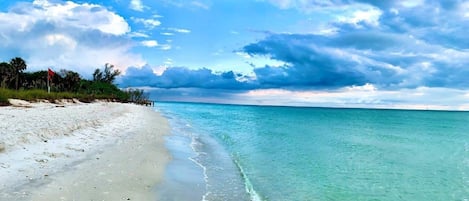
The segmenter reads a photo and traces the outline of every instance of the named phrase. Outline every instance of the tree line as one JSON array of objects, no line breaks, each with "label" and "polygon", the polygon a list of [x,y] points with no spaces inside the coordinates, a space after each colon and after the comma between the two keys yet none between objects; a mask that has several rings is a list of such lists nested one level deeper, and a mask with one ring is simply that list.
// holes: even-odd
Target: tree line
[{"label": "tree line", "polygon": [[15,57],[8,62],[0,62],[0,85],[1,89],[6,90],[27,91],[30,90],[47,90],[47,82],[50,78],[50,84],[51,92],[56,93],[62,93],[66,92],[72,94],[81,99],[87,99],[88,101],[96,99],[110,99],[125,102],[129,102],[144,103],[148,101],[148,96],[141,90],[120,90],[114,83],[116,77],[120,75],[120,71],[114,68],[114,65],[110,64],[105,64],[104,69],[97,68],[93,74],[92,80],[85,79],[78,73],[70,70],[62,69],[56,72],[49,78],[47,70],[32,72],[25,72],[27,65],[25,60],[19,57]]}]

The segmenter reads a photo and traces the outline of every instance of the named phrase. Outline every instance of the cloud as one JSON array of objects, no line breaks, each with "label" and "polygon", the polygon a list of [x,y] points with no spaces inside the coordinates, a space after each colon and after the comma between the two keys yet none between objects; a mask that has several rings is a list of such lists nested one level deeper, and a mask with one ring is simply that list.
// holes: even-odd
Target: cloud
[{"label": "cloud", "polygon": [[[131,86],[149,86],[155,88],[158,97],[164,97],[167,93],[166,100],[196,100],[227,103],[265,104],[309,106],[366,107],[389,108],[452,109],[469,108],[467,103],[469,80],[469,37],[468,33],[469,3],[462,1],[410,0],[396,1],[346,0],[320,1],[316,0],[263,0],[281,9],[295,9],[299,11],[298,16],[311,19],[312,32],[290,29],[291,33],[277,33],[264,29],[265,38],[243,45],[232,52],[239,55],[253,67],[248,76],[229,71],[219,73],[209,69],[192,69],[180,67],[168,68],[155,75],[155,70],[149,67],[129,69],[123,80]],[[182,33],[192,33],[188,29],[162,28],[161,34],[168,35]],[[66,38],[54,37],[53,41],[64,43],[70,42]],[[190,1],[183,5],[182,1],[172,1],[181,6],[196,6]]]},{"label": "cloud", "polygon": [[337,6],[320,5],[315,1],[270,1],[280,7],[301,9],[297,5],[307,4],[311,8],[334,13],[340,11],[335,20],[330,20],[326,26],[335,31],[328,34],[317,35],[313,34],[281,34],[271,33],[264,39],[243,47],[243,51],[249,54],[254,58],[264,57],[286,63],[286,65],[278,67],[268,65],[256,65],[254,71],[259,82],[262,86],[278,87],[287,86],[293,88],[311,87],[316,88],[327,88],[331,89],[355,85],[359,86],[368,83],[375,85],[381,89],[393,89],[427,87],[437,87],[463,89],[469,86],[468,78],[469,70],[464,67],[469,65],[469,36],[466,32],[469,28],[467,21],[469,3],[449,1],[444,3],[439,1],[370,1],[366,0],[329,2]]},{"label": "cloud", "polygon": [[[373,85],[380,89],[392,89],[430,87],[462,88],[469,85],[469,81],[465,77],[469,76],[469,70],[463,67],[469,65],[469,52],[465,46],[469,38],[464,31],[467,23],[462,22],[466,19],[465,4],[460,5],[446,6],[436,1],[427,1],[428,6],[419,1],[388,1],[384,2],[357,0],[329,1],[331,2],[315,1],[274,0],[270,2],[284,9],[305,7],[313,9],[324,9],[332,13],[341,11],[327,26],[335,31],[328,34],[281,34],[266,32],[266,38],[244,46],[240,51],[234,51],[252,62],[260,57],[271,62],[253,64],[253,74],[247,83],[250,88],[263,89],[324,89],[333,90],[344,87]],[[173,82],[167,80],[194,75],[206,76],[219,74],[211,72],[183,69],[168,69],[168,73],[172,72],[180,76],[165,74],[167,81],[162,85],[167,88],[192,87],[216,88],[215,85],[178,84],[182,81]],[[166,28],[164,33],[190,33],[190,30],[177,28]],[[455,19],[443,24],[441,23],[444,18]],[[160,45],[162,50],[172,47]]]},{"label": "cloud", "polygon": [[138,11],[142,12],[144,9],[145,8],[141,0],[131,0],[130,3],[130,9],[137,11]]},{"label": "cloud", "polygon": [[110,62],[122,69],[128,66],[140,66],[145,63],[140,56],[130,52],[133,43],[127,38],[130,28],[124,18],[100,5],[86,3],[80,4],[68,1],[68,2],[37,0],[30,3],[19,3],[4,12],[0,12],[0,56],[4,61],[17,56],[23,57],[28,63],[28,69],[34,70],[43,69],[47,67],[64,68],[75,70],[81,73],[88,74],[95,68]]},{"label": "cloud", "polygon": [[124,87],[130,87],[145,86],[170,89],[173,88],[191,88],[214,89],[246,90],[254,87],[253,84],[247,82],[239,81],[239,79],[243,78],[243,75],[237,74],[231,71],[216,73],[209,69],[204,68],[194,70],[182,67],[170,67],[165,70],[159,75],[155,74],[153,69],[149,66],[145,66],[142,68],[136,68],[134,67],[128,68],[120,83]]},{"label": "cloud", "polygon": [[191,31],[187,29],[175,28],[167,28],[166,30],[175,32],[180,33],[186,33],[186,34],[191,32]]},{"label": "cloud", "polygon": [[158,46],[158,42],[155,40],[145,40],[147,41],[143,41],[140,43],[144,46],[149,47],[154,47]]},{"label": "cloud", "polygon": [[275,67],[267,65],[263,67],[258,67],[254,69],[257,80],[264,88],[300,87],[325,88],[336,88],[354,85],[363,85],[367,83],[374,83],[384,85],[391,85],[400,81],[398,78],[401,72],[399,68],[388,64],[373,60],[358,54],[338,48],[329,47],[324,44],[329,43],[328,37],[315,35],[296,35],[280,34],[270,36],[264,40],[245,46],[242,50],[252,56],[267,56],[271,59],[284,62],[286,65]]},{"label": "cloud", "polygon": [[161,22],[159,20],[153,19],[147,19],[131,17],[131,18],[135,23],[139,23],[144,25],[147,29],[151,29],[150,30],[155,28],[160,25],[161,25]]},{"label": "cloud", "polygon": [[[401,109],[419,109],[426,110],[430,109],[441,110],[468,110],[469,106],[466,100],[468,96],[468,91],[456,89],[420,87],[413,89],[387,90],[378,90],[372,85],[366,85],[363,87],[346,87],[331,91],[317,90],[295,90],[273,89],[262,89],[249,91],[235,94],[230,97],[232,101],[245,104],[268,105],[310,106],[333,107],[372,108]],[[219,102],[224,101],[220,98]]]},{"label": "cloud", "polygon": [[52,3],[46,0],[36,0],[31,3],[23,3],[14,7],[5,13],[0,13],[0,29],[6,31],[11,31],[14,27],[16,31],[25,32],[29,32],[37,23],[48,23],[60,26],[64,26],[84,30],[97,30],[104,33],[116,35],[122,35],[130,31],[130,27],[122,17],[114,13],[109,11],[103,7],[98,5],[85,3],[83,4],[78,4],[70,1],[62,3]]},{"label": "cloud", "polygon": [[150,36],[148,34],[140,32],[131,32],[133,33],[129,33],[128,36],[132,38],[149,38]]},{"label": "cloud", "polygon": [[[254,67],[252,76],[236,75],[232,85],[225,85],[227,80],[219,81],[220,73],[215,73],[207,69],[191,70],[184,68],[169,68],[158,78],[154,86],[161,86],[165,88],[185,88],[189,87],[235,89],[287,89],[291,90],[320,89],[332,90],[352,86],[364,86],[370,84],[380,89],[392,89],[425,87],[438,87],[461,88],[469,86],[469,82],[466,78],[469,74],[469,70],[463,67],[469,62],[469,53],[457,50],[444,48],[434,44],[429,44],[419,39],[402,34],[382,31],[370,28],[366,30],[355,28],[349,28],[347,33],[340,32],[334,35],[294,34],[270,34],[263,40],[244,46],[239,54],[248,55],[247,59],[255,59],[261,57],[266,57],[272,61],[262,66],[258,63]],[[212,80],[207,84],[196,84],[194,83]],[[182,78],[195,81],[182,82]],[[201,77],[200,81],[194,78]]]},{"label": "cloud", "polygon": [[172,49],[172,46],[169,44],[161,44],[160,47],[161,50],[168,50]]},{"label": "cloud", "polygon": [[372,85],[367,85],[360,87],[346,87],[333,90],[295,90],[273,89],[240,90],[218,89],[190,88],[162,88],[144,87],[150,94],[151,99],[162,101],[181,101],[218,103],[229,104],[266,105],[293,106],[339,107],[356,108],[373,108],[396,109],[444,110],[469,110],[469,105],[466,100],[469,96],[469,91],[456,89],[419,87],[414,89],[386,90],[378,90]]},{"label": "cloud", "polygon": [[376,8],[369,8],[365,10],[359,10],[355,11],[349,16],[340,16],[337,20],[341,23],[346,23],[351,24],[357,27],[361,27],[362,25],[361,26],[362,23],[373,26],[379,26],[379,19],[382,14],[382,11]]}]

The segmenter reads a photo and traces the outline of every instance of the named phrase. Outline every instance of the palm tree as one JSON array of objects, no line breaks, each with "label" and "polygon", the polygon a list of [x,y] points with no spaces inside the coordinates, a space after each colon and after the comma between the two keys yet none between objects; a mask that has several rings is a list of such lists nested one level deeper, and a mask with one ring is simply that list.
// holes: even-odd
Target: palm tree
[{"label": "palm tree", "polygon": [[11,59],[10,64],[12,66],[14,71],[13,71],[16,78],[16,83],[15,87],[17,91],[18,90],[19,82],[19,77],[22,72],[27,68],[26,62],[21,58],[20,57],[16,57],[16,58]]},{"label": "palm tree", "polygon": [[0,86],[3,88],[7,87],[13,79],[13,68],[9,63],[3,62],[1,63],[0,64]]}]

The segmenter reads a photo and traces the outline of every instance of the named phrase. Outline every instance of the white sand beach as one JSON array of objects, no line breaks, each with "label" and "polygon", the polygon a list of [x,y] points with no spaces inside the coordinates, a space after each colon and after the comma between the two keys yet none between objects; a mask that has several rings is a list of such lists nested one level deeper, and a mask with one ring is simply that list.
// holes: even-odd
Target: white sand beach
[{"label": "white sand beach", "polygon": [[163,136],[169,132],[169,127],[166,119],[150,108],[130,104],[110,103],[64,103],[60,104],[40,103],[30,103],[19,101],[13,101],[15,106],[0,107],[0,200],[155,200],[155,185],[162,180],[165,167],[170,157],[164,145]]}]

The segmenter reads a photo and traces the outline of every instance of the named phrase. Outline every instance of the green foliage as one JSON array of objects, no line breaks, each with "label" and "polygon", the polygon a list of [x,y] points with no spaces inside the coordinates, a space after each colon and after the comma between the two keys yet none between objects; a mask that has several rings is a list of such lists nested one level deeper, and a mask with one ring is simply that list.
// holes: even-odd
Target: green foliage
[{"label": "green foliage", "polygon": [[22,73],[21,77],[22,82],[21,87],[24,89],[42,89],[46,90],[47,88],[47,71],[36,71],[38,72],[26,73]]},{"label": "green foliage", "polygon": [[103,82],[95,81],[82,80],[80,84],[80,88],[79,93],[88,94],[92,95],[96,97],[105,97],[108,99],[114,99],[125,102],[128,101],[129,97],[126,93],[121,90],[116,86],[112,84]]},{"label": "green foliage", "polygon": [[[53,91],[59,91],[78,92],[78,89],[79,91],[81,80],[82,80],[80,75],[76,72],[63,69],[62,69],[52,77],[52,80],[50,84]],[[44,75],[47,76],[47,74]]]},{"label": "green foliage", "polygon": [[122,73],[118,70],[114,70],[114,66],[110,64],[106,64],[103,71],[97,68],[93,74],[93,80],[88,80],[82,79],[80,75],[76,72],[65,70],[61,70],[52,77],[50,83],[51,93],[47,93],[47,87],[48,71],[27,72],[23,72],[27,67],[26,62],[17,56],[8,63],[4,62],[0,63],[0,105],[8,105],[9,98],[31,101],[35,101],[39,99],[43,99],[53,101],[59,99],[69,99],[76,98],[83,102],[90,102],[96,99],[104,99],[123,102],[135,102],[141,104],[148,103],[148,96],[141,90],[133,90],[123,91],[113,84],[116,77]]}]

